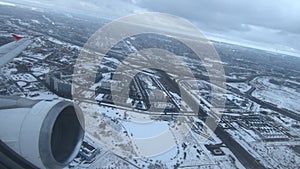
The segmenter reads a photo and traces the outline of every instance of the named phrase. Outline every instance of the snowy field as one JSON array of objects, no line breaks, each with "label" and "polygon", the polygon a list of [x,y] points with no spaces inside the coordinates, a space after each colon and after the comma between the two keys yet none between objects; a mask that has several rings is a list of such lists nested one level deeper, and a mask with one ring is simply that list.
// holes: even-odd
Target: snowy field
[{"label": "snowy field", "polygon": [[242,92],[244,93],[251,89],[251,86],[245,83],[227,83],[228,85],[234,88],[238,89]]},{"label": "snowy field", "polygon": [[227,131],[234,139],[238,141],[240,145],[246,149],[252,156],[259,160],[265,166],[269,168],[276,168],[280,169],[289,168],[296,168],[299,166],[300,162],[300,158],[296,154],[291,148],[292,144],[296,145],[300,143],[298,142],[292,142],[288,143],[284,142],[265,142],[259,141],[259,136],[251,130],[248,130],[244,128],[239,126],[238,124],[234,122],[235,123],[230,123],[238,130],[227,130]]},{"label": "snowy field", "polygon": [[[101,147],[107,150],[111,150],[104,157],[97,157],[97,160],[90,167],[94,167],[104,166],[108,167],[131,168],[134,166],[127,164],[132,164],[139,168],[147,168],[151,166],[155,166],[159,168],[174,168],[174,166],[179,165],[185,168],[208,168],[244,168],[228,148],[224,147],[220,148],[226,153],[224,156],[214,156],[203,144],[218,144],[222,142],[215,135],[211,135],[209,139],[205,138],[201,135],[195,133],[191,131],[186,133],[184,138],[180,139],[176,136],[182,135],[178,129],[179,125],[171,121],[156,120],[152,119],[150,115],[134,111],[126,110],[95,104],[91,104],[84,102],[79,103],[85,115],[86,130],[91,138]],[[195,117],[194,121],[198,121]]]},{"label": "snowy field", "polygon": [[270,78],[271,77],[257,77],[251,82],[256,88],[252,95],[257,98],[270,103],[277,105],[277,107],[287,109],[299,114],[300,114],[300,93],[296,91],[297,90],[285,86],[279,85],[274,84],[269,82]]}]

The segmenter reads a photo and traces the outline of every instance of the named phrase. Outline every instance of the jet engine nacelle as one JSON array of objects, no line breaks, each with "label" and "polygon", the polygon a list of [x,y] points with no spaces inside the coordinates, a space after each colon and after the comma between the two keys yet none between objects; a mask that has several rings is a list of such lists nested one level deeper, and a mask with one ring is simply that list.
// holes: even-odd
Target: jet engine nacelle
[{"label": "jet engine nacelle", "polygon": [[84,135],[84,118],[82,112],[79,107],[68,101],[55,99],[53,100],[33,100],[17,97],[0,97],[0,139],[5,143],[13,150],[19,154],[25,159],[40,168],[62,168],[66,166],[75,158],[79,151]]}]

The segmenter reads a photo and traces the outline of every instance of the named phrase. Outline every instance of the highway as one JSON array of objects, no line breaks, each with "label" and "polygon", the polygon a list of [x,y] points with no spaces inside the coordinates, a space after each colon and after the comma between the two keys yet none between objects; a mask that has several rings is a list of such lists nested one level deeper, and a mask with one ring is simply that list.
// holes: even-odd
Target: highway
[{"label": "highway", "polygon": [[[277,106],[267,102],[261,100],[256,98],[251,95],[252,93],[255,89],[256,88],[252,86],[250,90],[249,90],[245,93],[240,92],[240,91],[229,86],[226,88],[231,92],[235,93],[236,94],[244,97],[247,98],[252,101],[255,102],[263,107],[267,108],[274,111],[291,118],[295,120],[300,121],[300,115],[289,110],[278,108]],[[264,74],[252,75],[250,76],[245,80],[242,82],[249,84],[249,82],[253,80],[255,78],[259,76],[268,76],[279,77],[280,79],[280,76],[276,75],[274,75],[266,73]]]},{"label": "highway", "polygon": [[[250,90],[245,93],[240,92],[238,89],[235,89],[230,86],[227,85],[227,89],[224,90],[229,90],[229,91],[238,95],[246,98],[260,105],[265,108],[267,108],[274,111],[291,118],[295,120],[300,121],[300,115],[296,113],[289,110],[279,108],[275,105],[272,104],[258,99],[252,96],[251,94],[255,88],[251,88]],[[261,76],[271,76],[280,77],[278,76],[277,76],[269,74],[261,74],[257,75],[253,75],[242,81],[245,83],[248,83],[256,77]],[[208,80],[206,79],[209,77],[203,76],[204,77],[199,76],[198,75],[197,79],[201,79],[205,81],[210,84],[209,78]],[[180,79],[183,80],[185,79]],[[218,85],[217,87],[219,87]],[[227,81],[228,83],[228,80]]]},{"label": "highway", "polygon": [[265,167],[261,164],[250,154],[237,142],[226,132],[221,128],[219,127],[217,127],[215,131],[215,133],[221,140],[231,151],[243,165],[245,168],[250,169],[265,169]]},{"label": "highway", "polygon": [[[215,131],[214,132],[217,136],[231,151],[236,157],[243,165],[245,168],[254,169],[265,169],[265,167],[261,164],[246,150],[236,141],[225,131],[220,127],[217,127]],[[246,94],[238,93],[235,94],[241,95],[245,97]],[[203,103],[208,104],[208,102],[205,102]],[[233,90],[229,90],[231,91],[234,93],[236,93],[232,91]],[[210,106],[210,103],[209,105],[206,106]]]},{"label": "highway", "polygon": [[247,98],[252,101],[255,102],[263,107],[267,108],[274,111],[291,118],[295,120],[300,121],[300,115],[288,110],[279,108],[272,104],[258,99],[252,96],[241,92],[229,86],[228,87],[227,89],[231,92],[244,97]]},{"label": "highway", "polygon": [[176,104],[176,106],[180,111],[181,105],[180,107],[180,103],[178,103],[173,95],[171,94],[170,93],[161,83],[157,78],[153,77],[150,78],[158,85],[160,89],[164,91],[171,100],[172,101],[175,106]]}]

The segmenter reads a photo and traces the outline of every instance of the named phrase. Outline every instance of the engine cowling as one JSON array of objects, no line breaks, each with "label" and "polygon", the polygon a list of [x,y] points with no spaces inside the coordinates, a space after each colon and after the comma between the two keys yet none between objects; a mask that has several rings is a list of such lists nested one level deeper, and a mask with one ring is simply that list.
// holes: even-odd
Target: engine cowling
[{"label": "engine cowling", "polygon": [[52,100],[33,100],[17,97],[0,97],[0,137],[3,142],[7,144],[10,148],[35,165],[40,168],[62,168],[66,166],[75,158],[79,151],[84,135],[84,117],[80,107],[69,101],[56,99]]}]

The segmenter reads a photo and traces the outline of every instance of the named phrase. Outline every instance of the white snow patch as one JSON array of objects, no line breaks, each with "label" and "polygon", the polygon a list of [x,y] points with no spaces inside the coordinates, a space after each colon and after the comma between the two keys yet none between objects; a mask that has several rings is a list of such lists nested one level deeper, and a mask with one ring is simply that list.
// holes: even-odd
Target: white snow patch
[{"label": "white snow patch", "polygon": [[136,138],[146,138],[153,137],[157,136],[166,131],[170,129],[169,128],[168,122],[164,121],[155,121],[147,123],[139,123],[128,121],[123,121],[122,123],[128,132],[128,133],[132,133],[133,137]]}]

